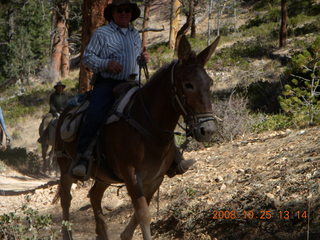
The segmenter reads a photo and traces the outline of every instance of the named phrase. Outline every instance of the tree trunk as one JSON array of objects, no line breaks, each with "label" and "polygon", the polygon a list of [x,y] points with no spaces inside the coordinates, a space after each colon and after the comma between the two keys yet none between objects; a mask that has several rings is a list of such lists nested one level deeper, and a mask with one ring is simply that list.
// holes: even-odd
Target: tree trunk
[{"label": "tree trunk", "polygon": [[169,43],[169,48],[174,50],[176,42],[176,38],[180,23],[180,19],[181,3],[179,0],[171,0],[171,11],[170,24]]},{"label": "tree trunk", "polygon": [[238,25],[237,27],[238,21],[237,6],[237,2],[238,1],[234,0],[233,4],[234,10],[233,8],[234,12],[234,32],[237,32],[238,30]]},{"label": "tree trunk", "polygon": [[281,0],[281,22],[279,38],[279,47],[281,48],[286,46],[287,34],[287,21],[288,17],[287,6],[287,0]]},{"label": "tree trunk", "polygon": [[[69,75],[70,65],[70,54],[68,40],[68,29],[65,25],[65,29],[63,37],[61,62],[61,75],[62,77],[66,77]],[[65,20],[66,20],[69,19],[69,4],[66,4],[66,7],[64,12],[63,13]],[[65,23],[66,26],[66,21],[65,22]]]},{"label": "tree trunk", "polygon": [[[85,48],[89,42],[91,36],[95,29],[105,24],[105,20],[103,15],[105,7],[108,5],[108,1],[104,0],[83,0],[83,15],[82,32],[81,55],[81,59]],[[81,63],[80,65],[79,88],[79,92],[82,93],[87,91],[91,89],[90,80],[92,77],[92,72],[88,69]]]},{"label": "tree trunk", "polygon": [[227,2],[223,1],[225,2],[221,2],[221,4],[219,4],[217,16],[217,36],[221,35],[220,34],[221,21],[224,11],[226,7]]},{"label": "tree trunk", "polygon": [[191,32],[191,36],[192,38],[196,38],[196,23],[195,25],[196,20],[195,22],[196,19],[195,12],[192,17]]},{"label": "tree trunk", "polygon": [[211,41],[211,28],[212,12],[213,4],[213,0],[210,0],[209,3],[208,17],[208,21],[207,36],[207,46],[209,46]]},{"label": "tree trunk", "polygon": [[[54,29],[51,60],[51,81],[55,81],[60,78],[62,66],[63,51],[69,55],[69,50],[64,50],[65,46],[68,48],[67,40],[68,36],[68,32],[66,22],[68,15],[68,1],[58,0],[53,4],[55,5],[54,10],[54,18],[55,22],[54,25]],[[65,70],[69,68],[69,63],[65,63],[66,59],[63,59],[65,66],[64,76],[69,73]]]},{"label": "tree trunk", "polygon": [[[149,24],[150,8],[151,4],[151,0],[145,0],[144,13],[143,25],[143,29],[147,29]],[[148,43],[148,33],[147,31],[143,31],[142,34],[142,48],[147,47]]]}]

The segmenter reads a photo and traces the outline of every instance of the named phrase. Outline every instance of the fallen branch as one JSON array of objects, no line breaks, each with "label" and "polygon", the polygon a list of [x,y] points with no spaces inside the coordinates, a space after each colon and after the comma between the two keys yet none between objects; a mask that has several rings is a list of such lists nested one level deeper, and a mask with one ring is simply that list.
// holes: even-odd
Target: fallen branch
[{"label": "fallen branch", "polygon": [[20,191],[8,190],[0,190],[0,196],[12,196],[24,194],[33,193],[38,189],[43,189],[48,187],[51,186],[59,184],[59,181],[61,180],[52,180],[54,181],[50,181],[45,184],[39,186],[33,189]]}]

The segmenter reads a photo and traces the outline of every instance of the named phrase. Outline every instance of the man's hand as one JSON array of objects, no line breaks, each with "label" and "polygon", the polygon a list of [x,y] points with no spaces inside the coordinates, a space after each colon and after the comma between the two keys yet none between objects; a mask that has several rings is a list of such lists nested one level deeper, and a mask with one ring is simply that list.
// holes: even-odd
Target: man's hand
[{"label": "man's hand", "polygon": [[123,69],[122,65],[115,61],[109,61],[107,67],[107,71],[114,74],[119,74],[122,70]]},{"label": "man's hand", "polygon": [[144,58],[145,62],[149,62],[150,58],[150,55],[146,48],[147,47],[143,47],[143,50],[141,54],[141,57]]},{"label": "man's hand", "polygon": [[142,52],[141,53],[138,57],[137,60],[137,62],[141,68],[141,66],[146,66],[150,59],[150,55],[148,51],[147,53],[146,47],[144,47]]}]

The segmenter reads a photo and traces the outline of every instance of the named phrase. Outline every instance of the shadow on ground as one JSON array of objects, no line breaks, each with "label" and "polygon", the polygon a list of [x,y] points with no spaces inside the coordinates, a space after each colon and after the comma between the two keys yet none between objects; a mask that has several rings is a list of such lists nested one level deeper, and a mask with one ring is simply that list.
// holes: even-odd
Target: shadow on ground
[{"label": "shadow on ground", "polygon": [[27,152],[26,148],[22,148],[18,147],[19,148],[8,148],[4,151],[0,152],[0,161],[2,161],[6,165],[16,171],[22,174],[32,177],[36,178],[39,177],[43,177],[43,175],[40,171],[41,167],[42,167],[42,163],[39,156],[32,152]]}]

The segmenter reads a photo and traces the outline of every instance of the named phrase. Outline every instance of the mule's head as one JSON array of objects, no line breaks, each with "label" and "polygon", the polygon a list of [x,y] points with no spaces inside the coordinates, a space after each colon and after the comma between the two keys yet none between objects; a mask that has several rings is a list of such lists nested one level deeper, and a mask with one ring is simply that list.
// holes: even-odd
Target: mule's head
[{"label": "mule's head", "polygon": [[212,80],[205,71],[204,66],[208,60],[209,60],[217,46],[220,38],[219,37],[209,46],[197,55],[194,51],[191,50],[191,46],[184,35],[180,41],[178,49],[178,56],[179,60],[174,67],[171,78],[175,94],[175,105],[178,110],[183,116],[194,138],[198,141],[209,141],[216,130],[216,126],[212,111],[212,107],[210,89],[212,85]]}]

